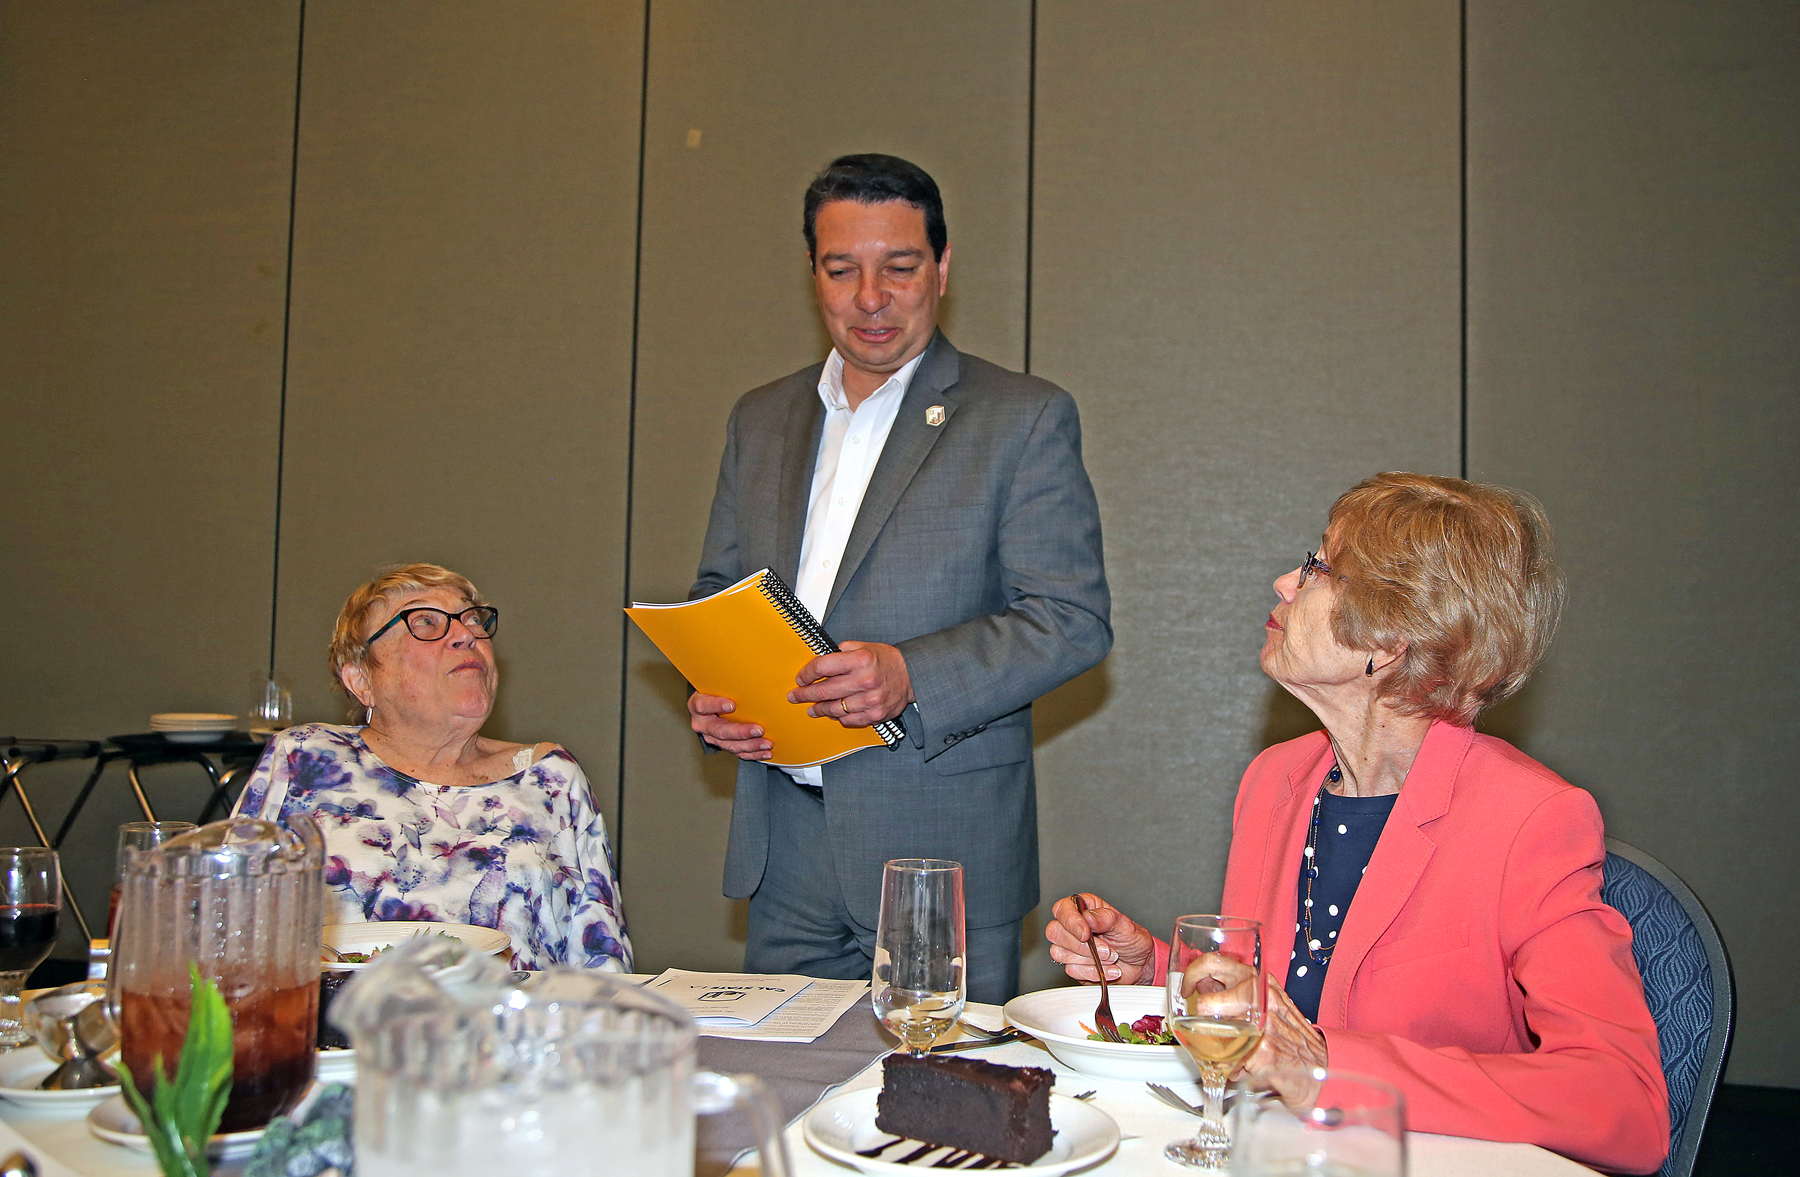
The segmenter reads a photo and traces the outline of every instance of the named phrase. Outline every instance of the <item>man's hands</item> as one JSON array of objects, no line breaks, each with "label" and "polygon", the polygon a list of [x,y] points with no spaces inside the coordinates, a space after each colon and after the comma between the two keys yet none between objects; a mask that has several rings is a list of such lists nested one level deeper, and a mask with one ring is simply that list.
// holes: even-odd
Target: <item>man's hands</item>
[{"label": "man's hands", "polygon": [[735,703],[729,698],[694,692],[688,699],[691,728],[709,743],[744,760],[763,761],[772,758],[772,743],[763,737],[763,730],[759,725],[735,722],[726,718],[735,708]]},{"label": "man's hands", "polygon": [[1045,934],[1051,945],[1051,956],[1074,979],[1088,983],[1098,983],[1087,944],[1090,937],[1097,938],[1098,952],[1110,983],[1145,984],[1152,982],[1155,966],[1155,948],[1152,934],[1097,896],[1084,893],[1087,912],[1078,912],[1072,896],[1056,901]]},{"label": "man's hands", "polygon": [[[808,715],[835,719],[848,728],[866,727],[896,717],[914,698],[904,657],[896,647],[883,643],[844,642],[839,653],[817,657],[803,667],[795,680],[800,685],[787,696],[792,703],[810,703]],[[729,717],[736,707],[732,699],[695,692],[688,699],[691,728],[714,746],[748,761],[766,761],[772,759],[773,747],[760,725],[732,721]]]},{"label": "man's hands", "polygon": [[788,695],[789,702],[814,704],[807,709],[810,716],[835,719],[849,728],[867,727],[896,717],[915,699],[902,652],[892,645],[869,642],[845,641],[838,653],[819,656],[803,666],[796,678],[798,687]]}]

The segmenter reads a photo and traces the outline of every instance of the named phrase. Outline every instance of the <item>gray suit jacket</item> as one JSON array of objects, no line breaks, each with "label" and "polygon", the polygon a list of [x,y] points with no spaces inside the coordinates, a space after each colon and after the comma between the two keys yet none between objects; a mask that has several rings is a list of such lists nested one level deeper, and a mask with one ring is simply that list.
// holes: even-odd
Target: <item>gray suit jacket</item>
[{"label": "gray suit jacket", "polygon": [[[908,738],[894,749],[865,749],[827,765],[823,773],[830,855],[852,916],[870,928],[876,926],[882,862],[898,857],[941,857],[963,862],[968,926],[986,927],[1018,919],[1038,902],[1038,854],[1030,705],[1033,700],[1101,661],[1112,641],[1097,503],[1081,459],[1079,417],[1072,397],[1049,382],[960,354],[939,332],[917,368],[861,504],[822,622],[834,639],[893,643],[905,656],[917,702],[902,715]],[[694,597],[714,593],[766,565],[794,584],[824,412],[817,392],[821,363],[742,396],[731,416]],[[759,888],[768,854],[768,789],[791,787],[779,770],[744,761],[739,768],[725,872],[724,894],[744,898]],[[926,421],[930,406],[942,406],[946,420],[936,428]]]}]

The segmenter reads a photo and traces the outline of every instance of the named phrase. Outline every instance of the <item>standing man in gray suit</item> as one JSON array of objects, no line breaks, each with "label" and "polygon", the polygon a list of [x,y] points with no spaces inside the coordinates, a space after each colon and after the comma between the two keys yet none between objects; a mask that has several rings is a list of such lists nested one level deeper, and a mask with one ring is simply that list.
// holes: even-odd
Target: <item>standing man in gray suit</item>
[{"label": "standing man in gray suit", "polygon": [[740,757],[725,874],[725,895],[750,898],[746,970],[848,978],[870,975],[883,862],[896,857],[945,857],[964,863],[970,998],[1000,1003],[1018,991],[1021,917],[1038,903],[1037,821],[1032,756],[1031,701],[1101,661],[1112,642],[1097,503],[1081,459],[1079,419],[1072,397],[1052,384],[958,352],[936,328],[951,258],[939,189],[921,168],[888,155],[838,158],[806,190],[803,226],[822,320],[835,347],[825,361],[745,394],[732,411],[694,597],[711,594],[768,565],[787,582],[843,648],[799,667],[792,699],[851,728],[895,719],[907,736],[895,749],[867,748],[819,767],[783,770],[760,762],[780,757],[758,726],[732,721],[730,699],[696,693],[689,700],[692,727],[709,743]]}]

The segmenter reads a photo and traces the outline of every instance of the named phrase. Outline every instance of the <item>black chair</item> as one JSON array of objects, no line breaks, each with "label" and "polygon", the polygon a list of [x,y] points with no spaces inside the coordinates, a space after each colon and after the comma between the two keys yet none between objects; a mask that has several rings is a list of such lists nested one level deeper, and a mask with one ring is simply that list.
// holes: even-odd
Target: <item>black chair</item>
[{"label": "black chair", "polygon": [[1618,839],[1608,838],[1601,898],[1624,916],[1633,928],[1633,953],[1645,986],[1647,1002],[1657,1028],[1670,1105],[1671,1136],[1669,1157],[1658,1171],[1658,1177],[1688,1177],[1692,1173],[1703,1131],[1732,1036],[1734,991],[1729,959],[1715,925],[1696,895],[1669,868],[1650,855]]}]

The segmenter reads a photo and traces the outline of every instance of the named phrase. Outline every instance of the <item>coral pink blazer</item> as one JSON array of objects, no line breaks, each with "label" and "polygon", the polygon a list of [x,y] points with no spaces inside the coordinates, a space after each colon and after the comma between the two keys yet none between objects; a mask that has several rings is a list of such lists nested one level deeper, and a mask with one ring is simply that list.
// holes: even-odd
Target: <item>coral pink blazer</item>
[{"label": "coral pink blazer", "polygon": [[[1405,1092],[1410,1129],[1485,1139],[1535,1143],[1590,1165],[1634,1174],[1656,1170],[1669,1148],[1668,1104],[1655,1027],[1646,1006],[1626,920],[1600,900],[1603,828],[1594,799],[1501,740],[1441,722],[1432,724],[1345,919],[1324,986],[1317,1023],[1327,1039],[1330,1066],[1386,1079]],[[1247,770],[1238,793],[1222,911],[1261,919],[1266,965],[1273,982],[1285,982],[1296,921],[1297,878],[1314,796],[1333,757],[1320,731],[1266,750]]]}]

